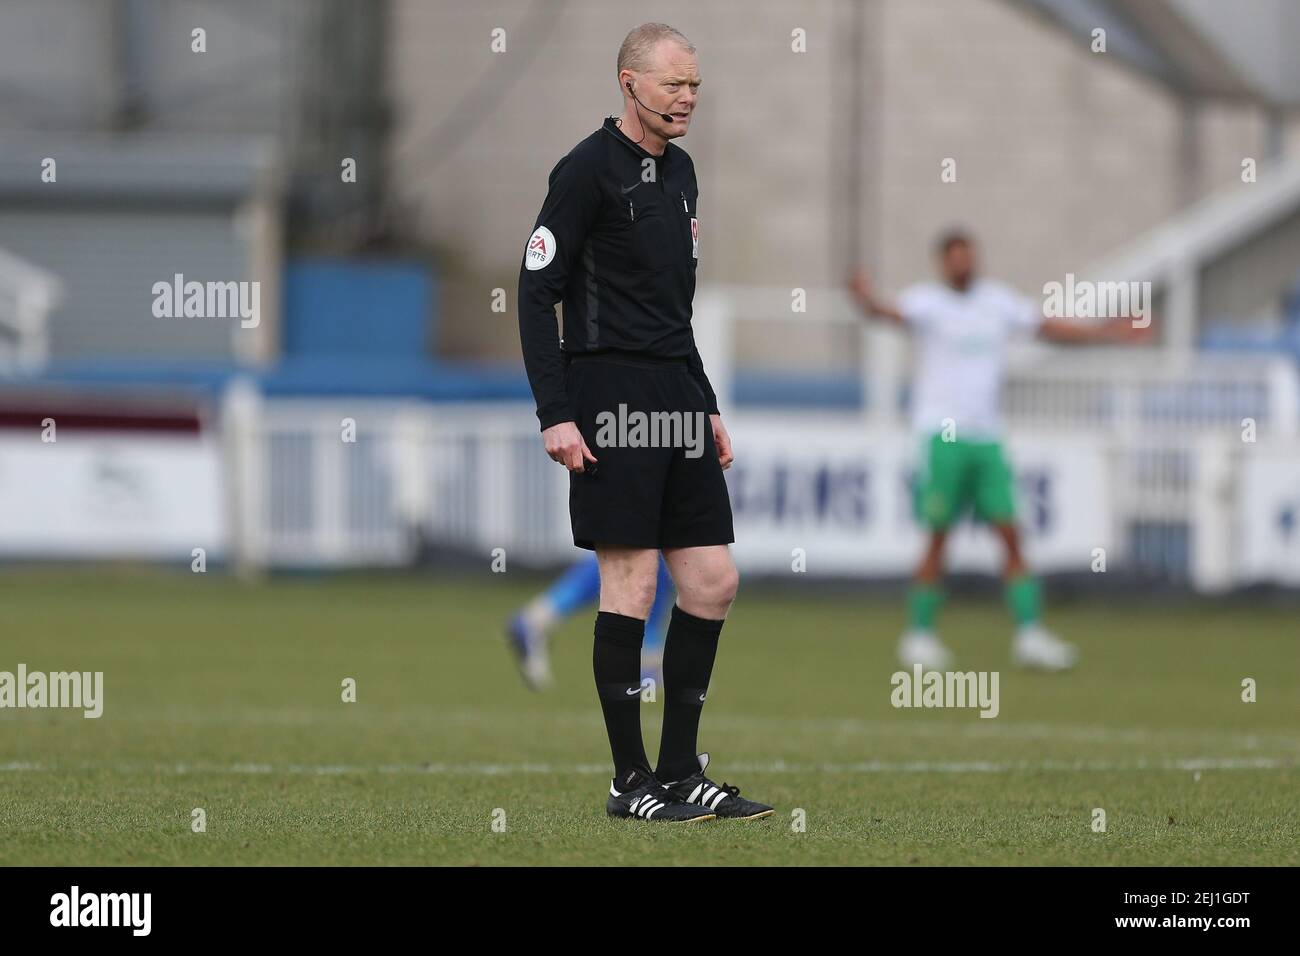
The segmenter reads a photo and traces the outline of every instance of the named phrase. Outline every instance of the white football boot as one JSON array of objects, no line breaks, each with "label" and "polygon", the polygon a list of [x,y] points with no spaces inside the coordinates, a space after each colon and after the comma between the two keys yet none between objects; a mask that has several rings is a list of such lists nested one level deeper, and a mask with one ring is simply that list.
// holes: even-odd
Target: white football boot
[{"label": "white football boot", "polygon": [[898,645],[898,657],[903,665],[910,669],[919,664],[923,671],[944,671],[951,665],[953,658],[951,653],[932,631],[913,629],[904,633]]},{"label": "white football boot", "polygon": [[514,615],[506,628],[507,643],[515,657],[521,678],[529,689],[542,692],[551,686],[552,680],[548,650],[548,633],[545,627],[539,626],[526,612]]},{"label": "white football boot", "polygon": [[1037,624],[1030,624],[1019,628],[1013,640],[1012,653],[1013,662],[1018,666],[1029,669],[1054,672],[1068,670],[1076,665],[1079,655],[1077,648],[1072,644],[1062,640]]}]

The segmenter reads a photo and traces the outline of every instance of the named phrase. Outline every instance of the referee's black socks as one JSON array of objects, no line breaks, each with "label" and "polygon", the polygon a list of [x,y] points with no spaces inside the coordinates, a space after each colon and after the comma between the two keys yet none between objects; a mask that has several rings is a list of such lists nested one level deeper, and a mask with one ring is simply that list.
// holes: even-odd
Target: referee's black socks
[{"label": "referee's black socks", "polygon": [[649,773],[649,762],[645,753],[640,724],[641,682],[641,651],[646,621],[602,610],[597,615],[594,629],[593,670],[614,762],[616,781],[632,768]]},{"label": "referee's black socks", "polygon": [[664,685],[664,712],[657,778],[667,783],[685,779],[699,770],[697,755],[697,734],[702,708],[705,701],[720,634],[724,621],[699,618],[674,605],[665,641],[662,670]]}]

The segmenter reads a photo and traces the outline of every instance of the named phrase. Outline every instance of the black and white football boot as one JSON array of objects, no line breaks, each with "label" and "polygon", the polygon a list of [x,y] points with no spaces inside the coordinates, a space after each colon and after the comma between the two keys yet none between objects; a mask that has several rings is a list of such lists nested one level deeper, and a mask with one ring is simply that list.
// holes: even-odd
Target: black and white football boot
[{"label": "black and white football boot", "polygon": [[703,822],[715,819],[715,813],[706,807],[685,802],[667,792],[664,786],[652,775],[633,769],[624,773],[621,778],[612,781],[606,807],[607,814],[612,817],[660,822]]},{"label": "black and white football boot", "polygon": [[666,785],[667,793],[687,802],[713,812],[718,818],[750,820],[763,818],[774,814],[774,808],[739,796],[739,788],[724,783],[720,786],[705,776],[710,754],[703,753],[698,755],[700,771],[682,780]]}]

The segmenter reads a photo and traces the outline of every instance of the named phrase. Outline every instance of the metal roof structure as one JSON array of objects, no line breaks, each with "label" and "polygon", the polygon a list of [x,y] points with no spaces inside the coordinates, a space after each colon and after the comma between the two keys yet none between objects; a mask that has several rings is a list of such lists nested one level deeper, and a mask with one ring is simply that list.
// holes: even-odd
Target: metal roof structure
[{"label": "metal roof structure", "polygon": [[1291,0],[1108,0],[1010,0],[1017,5],[1035,12],[1074,34],[1090,37],[1094,29],[1105,28],[1108,51],[1135,68],[1185,95],[1251,99],[1272,110],[1300,106],[1300,60],[1288,44],[1300,37],[1300,5]]}]

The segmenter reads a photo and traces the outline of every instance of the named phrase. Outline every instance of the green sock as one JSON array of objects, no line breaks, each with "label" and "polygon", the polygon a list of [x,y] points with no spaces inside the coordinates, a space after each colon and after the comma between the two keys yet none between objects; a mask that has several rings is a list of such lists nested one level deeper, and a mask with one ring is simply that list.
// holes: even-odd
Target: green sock
[{"label": "green sock", "polygon": [[1005,598],[1018,627],[1033,624],[1039,620],[1041,613],[1041,588],[1037,579],[1030,575],[1024,574],[1007,581],[1005,587]]},{"label": "green sock", "polygon": [[943,598],[942,591],[934,585],[922,584],[913,584],[908,593],[907,602],[909,619],[912,629],[932,631],[936,615]]}]

